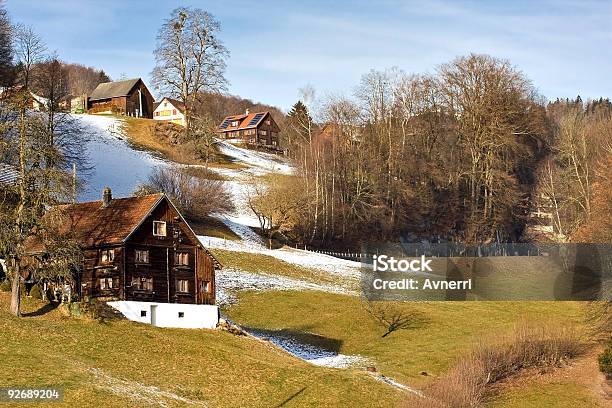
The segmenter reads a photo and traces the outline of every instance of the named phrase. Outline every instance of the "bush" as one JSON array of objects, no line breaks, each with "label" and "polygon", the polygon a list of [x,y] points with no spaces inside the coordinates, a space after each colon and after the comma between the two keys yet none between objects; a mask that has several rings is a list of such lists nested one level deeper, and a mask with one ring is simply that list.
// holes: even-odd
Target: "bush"
[{"label": "bush", "polygon": [[606,375],[606,378],[611,379],[612,377],[612,343],[610,343],[604,351],[598,358],[599,365],[600,371]]},{"label": "bush", "polygon": [[39,285],[37,284],[31,288],[31,289],[29,294],[32,298],[42,300],[43,298],[43,293]]},{"label": "bush", "polygon": [[[136,195],[158,192],[162,192],[169,196],[177,207],[189,218],[200,220],[213,213],[225,213],[234,209],[230,194],[222,181],[198,178],[190,174],[183,169],[159,167],[149,177],[148,183],[137,188]],[[194,170],[189,170],[192,174]]]},{"label": "bush", "polygon": [[6,292],[10,292],[12,288],[11,287],[11,282],[7,279],[0,283],[0,291]]},{"label": "bush", "polygon": [[489,386],[497,382],[529,368],[558,366],[568,359],[578,356],[584,352],[584,345],[575,329],[568,327],[561,328],[549,325],[540,326],[518,325],[510,336],[489,344],[482,344],[473,352],[427,389],[424,397],[410,397],[405,403],[404,407],[423,407],[427,408],[448,407],[481,407],[489,395]]}]

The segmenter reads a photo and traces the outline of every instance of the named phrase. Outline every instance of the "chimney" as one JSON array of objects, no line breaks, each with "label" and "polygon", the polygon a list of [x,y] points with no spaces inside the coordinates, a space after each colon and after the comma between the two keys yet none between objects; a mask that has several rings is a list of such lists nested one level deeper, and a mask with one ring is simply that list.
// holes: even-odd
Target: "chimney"
[{"label": "chimney", "polygon": [[110,188],[109,187],[105,187],[105,188],[103,191],[103,206],[104,208],[108,207],[111,203],[112,199],[112,193]]},{"label": "chimney", "polygon": [[249,109],[247,108],[245,112],[246,115],[249,115]]}]

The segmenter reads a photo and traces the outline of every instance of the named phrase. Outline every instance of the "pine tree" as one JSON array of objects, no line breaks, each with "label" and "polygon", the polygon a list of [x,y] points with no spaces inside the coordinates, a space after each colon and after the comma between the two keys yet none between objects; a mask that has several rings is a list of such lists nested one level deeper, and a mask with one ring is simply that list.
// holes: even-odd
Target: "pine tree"
[{"label": "pine tree", "polygon": [[0,0],[0,87],[8,86],[11,84],[13,76],[12,74],[13,70],[12,68],[13,50],[11,44],[11,26],[7,11],[5,10],[2,2]]}]

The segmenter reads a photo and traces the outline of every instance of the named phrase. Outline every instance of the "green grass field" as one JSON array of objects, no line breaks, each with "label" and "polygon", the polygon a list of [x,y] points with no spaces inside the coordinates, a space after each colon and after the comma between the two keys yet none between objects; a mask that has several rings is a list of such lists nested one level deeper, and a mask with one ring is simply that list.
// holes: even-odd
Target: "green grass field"
[{"label": "green grass field", "polygon": [[[80,318],[66,317],[57,309],[41,315],[16,318],[8,313],[9,294],[2,292],[0,296],[0,386],[52,386],[65,388],[65,402],[56,407],[95,407],[160,406],[155,400],[162,400],[169,406],[195,406],[202,401],[209,407],[311,407],[330,406],[379,407],[395,405],[402,396],[399,392],[359,371],[321,368],[304,363],[265,343],[219,331],[164,329],[126,321],[99,322]],[[39,311],[44,304],[27,299],[24,306],[25,313]],[[176,398],[189,399],[191,404]],[[28,403],[22,406],[36,406]]]}]

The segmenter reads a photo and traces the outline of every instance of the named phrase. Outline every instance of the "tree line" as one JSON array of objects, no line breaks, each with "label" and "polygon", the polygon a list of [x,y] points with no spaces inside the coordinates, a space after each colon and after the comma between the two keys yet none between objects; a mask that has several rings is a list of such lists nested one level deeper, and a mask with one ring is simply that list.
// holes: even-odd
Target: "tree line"
[{"label": "tree line", "polygon": [[[327,245],[398,239],[479,243],[528,241],[534,213],[543,214],[555,228],[549,239],[568,240],[574,237],[602,211],[602,202],[609,202],[609,168],[612,128],[612,106],[608,98],[584,103],[580,98],[546,103],[526,76],[507,61],[489,56],[471,54],[441,65],[433,75],[408,74],[400,70],[371,71],[363,76],[353,95],[329,97],[318,101],[308,98],[295,104],[287,116],[284,131],[284,144],[298,168],[297,181],[279,182],[257,197],[269,219],[279,219],[276,227],[302,242]],[[609,229],[598,238],[611,238]],[[282,198],[285,205],[270,205]]]}]

